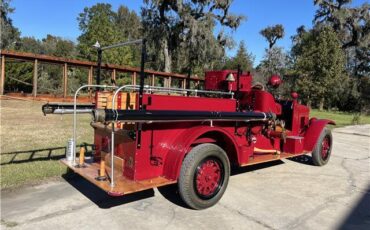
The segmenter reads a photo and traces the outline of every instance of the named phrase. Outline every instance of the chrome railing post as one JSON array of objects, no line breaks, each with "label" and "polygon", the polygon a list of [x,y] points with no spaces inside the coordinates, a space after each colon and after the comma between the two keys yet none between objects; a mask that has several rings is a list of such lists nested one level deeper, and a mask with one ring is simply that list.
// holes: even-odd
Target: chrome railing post
[{"label": "chrome railing post", "polygon": [[[112,121],[112,125],[111,140],[111,183],[111,187],[114,187],[114,159],[115,141],[114,132],[115,125],[115,121]],[[116,97],[120,91],[127,88],[132,89],[138,89],[138,86],[134,85],[126,85],[119,87],[115,92],[115,93],[112,99],[112,110],[116,112],[113,113],[117,114],[115,106],[115,101]]]},{"label": "chrome railing post", "polygon": [[74,95],[74,101],[73,120],[73,138],[74,146],[72,149],[72,157],[73,155],[72,162],[73,166],[77,165],[76,162],[76,138],[77,120],[77,111],[76,113],[77,105],[77,96],[80,90],[81,90],[84,88],[90,87],[101,88],[117,88],[117,86],[99,85],[83,85],[77,89]]}]

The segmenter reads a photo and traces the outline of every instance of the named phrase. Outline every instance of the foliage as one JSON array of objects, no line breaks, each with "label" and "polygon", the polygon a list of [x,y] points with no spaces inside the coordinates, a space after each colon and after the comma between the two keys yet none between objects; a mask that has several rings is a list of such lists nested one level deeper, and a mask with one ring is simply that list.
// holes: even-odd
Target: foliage
[{"label": "foliage", "polygon": [[318,25],[331,25],[337,34],[342,44],[342,48],[345,50],[348,58],[347,63],[347,67],[354,76],[370,76],[370,33],[370,3],[365,3],[358,7],[350,7],[349,5],[353,0],[315,0],[314,2],[318,7],[315,15],[314,22]]},{"label": "foliage", "polygon": [[13,26],[12,19],[8,15],[14,12],[14,7],[13,9],[10,5],[11,0],[2,0],[0,3],[0,49],[6,49],[11,48],[14,44],[19,38],[20,34],[19,30]]},{"label": "foliage", "polygon": [[223,69],[234,69],[234,70],[238,68],[238,65],[240,65],[242,70],[245,72],[249,71],[252,72],[253,70],[253,66],[254,58],[255,58],[252,53],[248,53],[247,49],[245,45],[244,41],[241,41],[238,48],[237,52],[235,56],[227,59],[223,67]]},{"label": "foliage", "polygon": [[[75,44],[71,41],[67,40],[51,35],[47,35],[45,39],[39,40],[32,37],[22,37],[14,44],[13,48],[18,51],[57,56],[71,58],[76,55]],[[25,63],[15,60],[11,61],[7,61],[6,75],[5,90],[19,92],[32,93],[33,66],[32,63]],[[38,78],[38,92],[43,93],[62,93],[62,67],[55,65],[45,65],[40,62],[38,70],[39,75]],[[78,78],[86,78],[86,74],[78,76]]]},{"label": "foliage", "polygon": [[354,105],[344,109],[351,109],[355,108],[369,111],[369,107],[370,101],[366,99],[370,97],[370,91],[363,91],[361,87],[363,82],[367,82],[370,77],[370,6],[368,2],[356,7],[350,5],[353,0],[315,0],[314,2],[318,7],[315,15],[314,22],[318,25],[328,25],[332,27],[336,33],[341,43],[342,48],[346,55],[346,68],[350,77],[356,78],[350,80],[353,82],[350,86],[350,91],[353,93],[349,95],[348,101],[352,101]]},{"label": "foliage", "polygon": [[265,52],[263,59],[262,59],[260,64],[259,69],[264,75],[268,77],[274,74],[280,75],[283,76],[287,67],[287,56],[284,51],[282,47],[273,47],[270,49],[266,49]]},{"label": "foliage", "polygon": [[[80,57],[92,61],[97,61],[96,49],[94,45],[97,41],[102,47],[126,41],[128,37],[124,37],[123,31],[117,29],[117,13],[113,11],[110,4],[99,3],[91,7],[85,7],[83,12],[79,14],[78,20],[80,29],[82,33],[78,38],[79,43],[78,48]],[[131,65],[133,62],[133,56],[128,46],[107,50],[103,52],[103,58],[104,62],[115,64],[124,65],[122,64]]]},{"label": "foliage", "polygon": [[348,79],[345,73],[345,58],[340,42],[335,33],[330,27],[319,27],[306,32],[301,33],[300,38],[295,41],[292,54],[295,60],[295,65],[294,67],[299,78],[297,81],[297,85],[302,96],[307,103],[314,102],[320,104],[320,109],[323,109],[324,103],[326,101],[330,102],[334,101],[340,92],[344,90],[343,86],[347,84]]},{"label": "foliage", "polygon": [[157,65],[158,69],[170,72],[175,69],[179,70],[188,69],[186,70],[194,69],[198,67],[208,68],[212,68],[212,60],[219,59],[224,55],[224,48],[230,46],[230,38],[224,34],[224,30],[221,29],[215,37],[214,33],[215,26],[218,25],[222,28],[228,28],[235,30],[240,24],[243,17],[234,15],[229,12],[232,1],[216,0],[208,1],[192,0],[183,1],[153,0],[145,0],[145,5],[142,9],[142,17],[145,36],[149,40],[150,53],[157,54],[157,59],[163,65]]},{"label": "foliage", "polygon": [[280,39],[284,37],[284,28],[282,24],[276,24],[278,25],[270,26],[260,31],[260,34],[268,41],[269,45],[269,49],[270,49],[274,46],[278,39]]}]

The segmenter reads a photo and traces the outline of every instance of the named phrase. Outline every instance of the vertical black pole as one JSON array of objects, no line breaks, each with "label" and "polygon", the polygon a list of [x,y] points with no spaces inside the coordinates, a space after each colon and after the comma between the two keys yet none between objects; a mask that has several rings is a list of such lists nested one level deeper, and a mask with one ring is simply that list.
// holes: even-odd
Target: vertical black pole
[{"label": "vertical black pole", "polygon": [[[102,54],[102,49],[98,48],[98,58],[97,69],[96,84],[99,85],[100,85],[101,74],[101,70]],[[99,91],[99,88],[96,88],[96,91]]]},{"label": "vertical black pole", "polygon": [[237,89],[236,93],[238,94],[240,89],[240,82],[241,68],[240,64],[238,64],[237,69]]},{"label": "vertical black pole", "polygon": [[[141,60],[140,82],[139,95],[139,110],[143,110],[143,93],[145,77],[145,68],[146,50],[146,39],[143,39],[142,41]],[[141,139],[142,125],[141,123],[137,123],[137,148],[140,149],[141,147]]]},{"label": "vertical black pole", "polygon": [[[188,72],[186,84],[186,89],[190,89],[190,85],[191,75],[191,67],[188,67]],[[190,94],[190,91],[187,91],[187,96],[191,95]]]},{"label": "vertical black pole", "polygon": [[235,95],[235,99],[237,100],[236,103],[236,111],[239,111],[240,110],[239,105],[239,96],[240,92],[239,94],[240,88],[240,76],[242,73],[240,72],[242,72],[240,64],[238,64],[237,69],[237,77],[236,81],[237,87]]},{"label": "vertical black pole", "polygon": [[146,39],[143,39],[142,42],[141,59],[141,64],[140,81],[139,98],[139,110],[142,110],[143,108],[142,103],[143,97],[143,93],[145,77],[145,68],[146,50]]}]

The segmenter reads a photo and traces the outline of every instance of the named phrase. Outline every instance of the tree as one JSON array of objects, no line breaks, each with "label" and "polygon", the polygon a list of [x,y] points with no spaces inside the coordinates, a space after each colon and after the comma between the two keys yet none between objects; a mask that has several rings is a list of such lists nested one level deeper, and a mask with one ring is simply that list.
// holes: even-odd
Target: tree
[{"label": "tree", "polygon": [[[139,16],[137,15],[135,11],[131,11],[125,6],[122,5],[118,8],[116,22],[117,30],[121,32],[123,34],[123,38],[130,41],[139,39],[143,38],[143,32],[141,20]],[[129,48],[131,53],[132,53],[132,61],[134,66],[138,66],[140,65],[141,55],[141,49],[136,46],[131,46],[127,48]]]},{"label": "tree", "polygon": [[69,58],[73,57],[76,55],[75,50],[75,45],[72,41],[68,40],[48,34],[46,38],[42,39],[42,43],[43,51],[46,54],[54,56]]},{"label": "tree", "polygon": [[241,41],[239,45],[239,47],[235,56],[227,60],[223,68],[226,69],[237,69],[239,64],[240,66],[241,64],[241,69],[244,71],[250,71],[250,73],[253,69],[253,65],[254,59],[255,58],[252,53],[248,53],[247,49],[245,45],[244,41]]},{"label": "tree", "polygon": [[131,11],[125,6],[121,5],[118,9],[116,19],[117,28],[122,32],[123,36],[129,40],[141,39],[142,35],[142,26],[140,18],[136,13],[135,11]]},{"label": "tree", "polygon": [[298,88],[304,99],[309,105],[313,102],[319,103],[319,109],[322,110],[325,102],[330,105],[330,103],[334,101],[346,85],[348,80],[345,70],[345,55],[341,48],[341,44],[335,32],[329,27],[325,26],[315,28],[307,32],[302,33],[299,42],[294,43],[292,53],[295,61],[294,68],[298,76],[297,84]]},{"label": "tree", "polygon": [[10,5],[11,0],[2,0],[0,3],[0,49],[7,49],[12,48],[12,47],[19,38],[20,34],[19,30],[13,26],[12,19],[8,15],[14,12],[14,7],[13,9]]},{"label": "tree", "polygon": [[370,76],[370,67],[369,63],[370,57],[369,53],[370,41],[370,3],[365,3],[358,7],[350,7],[349,5],[353,0],[315,0],[314,2],[318,7],[315,15],[314,22],[318,25],[329,25],[333,27],[339,38],[342,44],[342,48],[346,51],[347,57],[347,68],[351,71],[354,76]]},{"label": "tree", "polygon": [[274,46],[278,39],[280,39],[284,37],[284,29],[283,25],[279,24],[272,26],[270,26],[260,31],[260,34],[268,41],[269,45],[269,49],[270,49]]},{"label": "tree", "polygon": [[[98,41],[101,46],[106,46],[127,40],[127,37],[124,37],[123,31],[120,31],[117,26],[117,14],[111,8],[111,4],[105,4],[99,3],[89,8],[85,7],[83,12],[79,14],[78,20],[80,29],[82,33],[78,38],[79,43],[78,48],[81,57],[92,61],[97,61],[96,49],[92,46]],[[114,49],[103,51],[103,58],[104,62],[123,65],[123,64],[127,64],[131,65],[133,61],[132,52],[130,52],[130,48],[126,46]]]},{"label": "tree", "polygon": [[[328,25],[333,27],[341,42],[342,48],[345,52],[347,61],[346,68],[351,77],[356,78],[350,80],[352,89],[347,91],[354,92],[349,96],[348,100],[353,102],[356,101],[358,106],[354,106],[360,110],[370,109],[366,105],[370,96],[370,91],[363,90],[363,83],[368,81],[370,74],[370,7],[369,3],[365,3],[357,7],[351,7],[350,4],[353,0],[315,0],[315,5],[319,7],[316,12],[314,22],[318,25]],[[357,93],[354,91],[357,85]],[[350,98],[357,98],[357,100],[353,100]],[[357,97],[359,93],[360,97]]]},{"label": "tree", "polygon": [[[222,29],[215,37],[214,32],[215,25],[219,25],[222,28],[236,29],[244,17],[232,15],[229,11],[232,0],[212,0],[208,1],[194,0],[175,1],[167,0],[145,0],[145,5],[142,9],[143,26],[145,33],[145,37],[148,39],[151,53],[157,54],[157,60],[159,60],[164,64],[157,66],[162,70],[169,72],[173,71],[174,64],[177,63],[179,69],[185,66],[188,70],[194,68],[198,65],[202,65],[210,62],[210,60],[221,56],[224,52],[224,48],[230,45],[230,38],[225,35]],[[176,53],[181,56],[176,58]],[[187,59],[183,60],[184,56]]]},{"label": "tree", "polygon": [[280,75],[282,76],[285,72],[286,67],[287,63],[287,56],[284,51],[282,47],[273,47],[270,49],[266,49],[265,52],[264,56],[262,60],[259,68],[263,73],[266,76],[270,76],[275,74]]}]

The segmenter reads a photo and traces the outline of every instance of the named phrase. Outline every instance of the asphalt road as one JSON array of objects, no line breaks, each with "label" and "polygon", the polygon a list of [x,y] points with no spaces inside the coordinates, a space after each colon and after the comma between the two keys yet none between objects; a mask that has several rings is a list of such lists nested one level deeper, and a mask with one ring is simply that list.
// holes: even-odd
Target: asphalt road
[{"label": "asphalt road", "polygon": [[56,181],[11,192],[3,192],[1,199],[1,229],[129,229],[289,229],[370,229],[370,125],[340,128],[334,130],[334,149],[329,164],[321,168],[311,165],[308,158],[304,157],[297,160],[286,160],[245,168],[237,172],[231,177],[228,188],[220,202],[215,206],[207,210],[197,211],[185,208],[176,196],[174,186],[167,187],[157,190],[150,190],[120,198],[112,198],[79,177],[68,180]]}]

